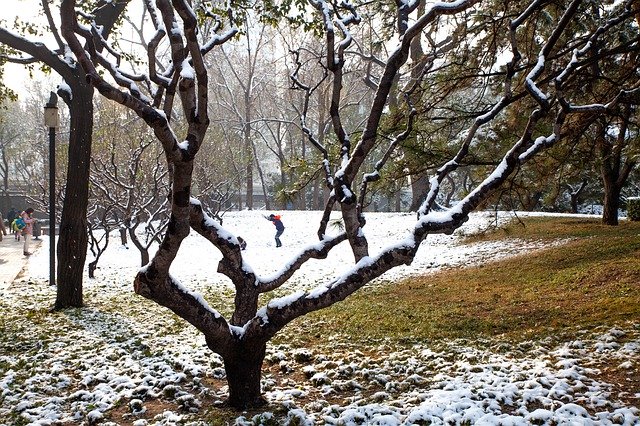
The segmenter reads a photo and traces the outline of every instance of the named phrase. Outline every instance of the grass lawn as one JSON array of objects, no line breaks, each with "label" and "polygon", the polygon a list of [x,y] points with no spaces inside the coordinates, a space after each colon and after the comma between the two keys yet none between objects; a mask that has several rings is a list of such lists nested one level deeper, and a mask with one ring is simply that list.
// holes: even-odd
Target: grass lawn
[{"label": "grass lawn", "polygon": [[602,225],[598,220],[574,218],[553,218],[535,217],[480,236],[471,237],[470,241],[495,240],[511,238],[539,241],[543,248],[523,255],[467,268],[450,269],[421,277],[377,286],[354,295],[343,302],[298,321],[293,327],[305,327],[307,333],[293,333],[313,345],[314,336],[308,332],[310,326],[317,330],[316,337],[339,333],[351,341],[366,341],[384,339],[404,343],[434,339],[492,337],[501,336],[507,339],[516,340],[571,333],[573,329],[615,324],[623,321],[640,319],[640,222],[623,221],[616,227]]}]

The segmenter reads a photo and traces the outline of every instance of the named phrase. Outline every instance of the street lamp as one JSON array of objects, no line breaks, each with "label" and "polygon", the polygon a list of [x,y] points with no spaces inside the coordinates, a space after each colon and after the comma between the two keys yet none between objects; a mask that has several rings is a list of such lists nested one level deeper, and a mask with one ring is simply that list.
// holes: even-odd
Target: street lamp
[{"label": "street lamp", "polygon": [[55,285],[55,137],[56,129],[59,125],[59,120],[57,102],[57,95],[52,90],[49,100],[44,108],[44,118],[45,126],[49,128],[49,220],[50,266],[49,285]]}]

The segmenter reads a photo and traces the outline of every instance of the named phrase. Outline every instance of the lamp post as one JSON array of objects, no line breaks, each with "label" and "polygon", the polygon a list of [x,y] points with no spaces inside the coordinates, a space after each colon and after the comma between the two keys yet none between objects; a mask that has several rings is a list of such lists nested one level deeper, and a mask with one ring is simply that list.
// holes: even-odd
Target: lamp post
[{"label": "lamp post", "polygon": [[50,266],[49,285],[55,285],[55,207],[55,137],[56,129],[59,125],[59,120],[57,102],[58,98],[55,92],[51,92],[49,100],[44,108],[44,118],[45,126],[49,128],[49,220]]}]

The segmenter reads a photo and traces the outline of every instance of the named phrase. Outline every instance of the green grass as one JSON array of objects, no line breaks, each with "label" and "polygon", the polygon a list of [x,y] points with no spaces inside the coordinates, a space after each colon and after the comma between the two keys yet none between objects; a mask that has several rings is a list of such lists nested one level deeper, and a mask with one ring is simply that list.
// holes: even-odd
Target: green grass
[{"label": "green grass", "polygon": [[[292,331],[308,344],[327,335],[338,333],[351,341],[371,341],[383,339],[404,343],[434,339],[492,337],[498,335],[517,340],[571,332],[575,327],[586,328],[640,319],[640,222],[623,222],[617,227],[605,226],[596,221],[582,219],[530,218],[494,232],[472,237],[471,241],[515,238],[542,242],[542,249],[518,256],[469,268],[459,268],[379,286],[357,293],[341,303],[293,323]],[[559,239],[570,239],[563,244],[555,246],[550,243]],[[307,332],[295,333],[296,327],[302,327]]]}]

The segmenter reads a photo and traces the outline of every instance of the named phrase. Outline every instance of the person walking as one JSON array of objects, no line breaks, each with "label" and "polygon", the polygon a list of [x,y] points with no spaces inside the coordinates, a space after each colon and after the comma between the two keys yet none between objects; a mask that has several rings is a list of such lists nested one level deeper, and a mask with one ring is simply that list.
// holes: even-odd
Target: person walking
[{"label": "person walking", "polygon": [[283,233],[285,228],[281,220],[281,219],[280,215],[278,215],[270,214],[268,218],[267,219],[272,222],[275,226],[276,228],[276,232],[275,237],[276,247],[281,247],[282,245],[280,238],[279,238],[282,234]]},{"label": "person walking", "polygon": [[28,208],[19,215],[24,221],[26,225],[22,232],[24,236],[24,244],[23,253],[26,257],[32,254],[29,250],[30,241],[33,234],[33,225],[36,219],[32,217],[34,210],[33,208]]},{"label": "person walking", "polygon": [[19,231],[15,230],[13,226],[13,222],[18,216],[16,209],[12,206],[7,214],[7,219],[10,230],[14,235],[14,239],[19,241]]}]

